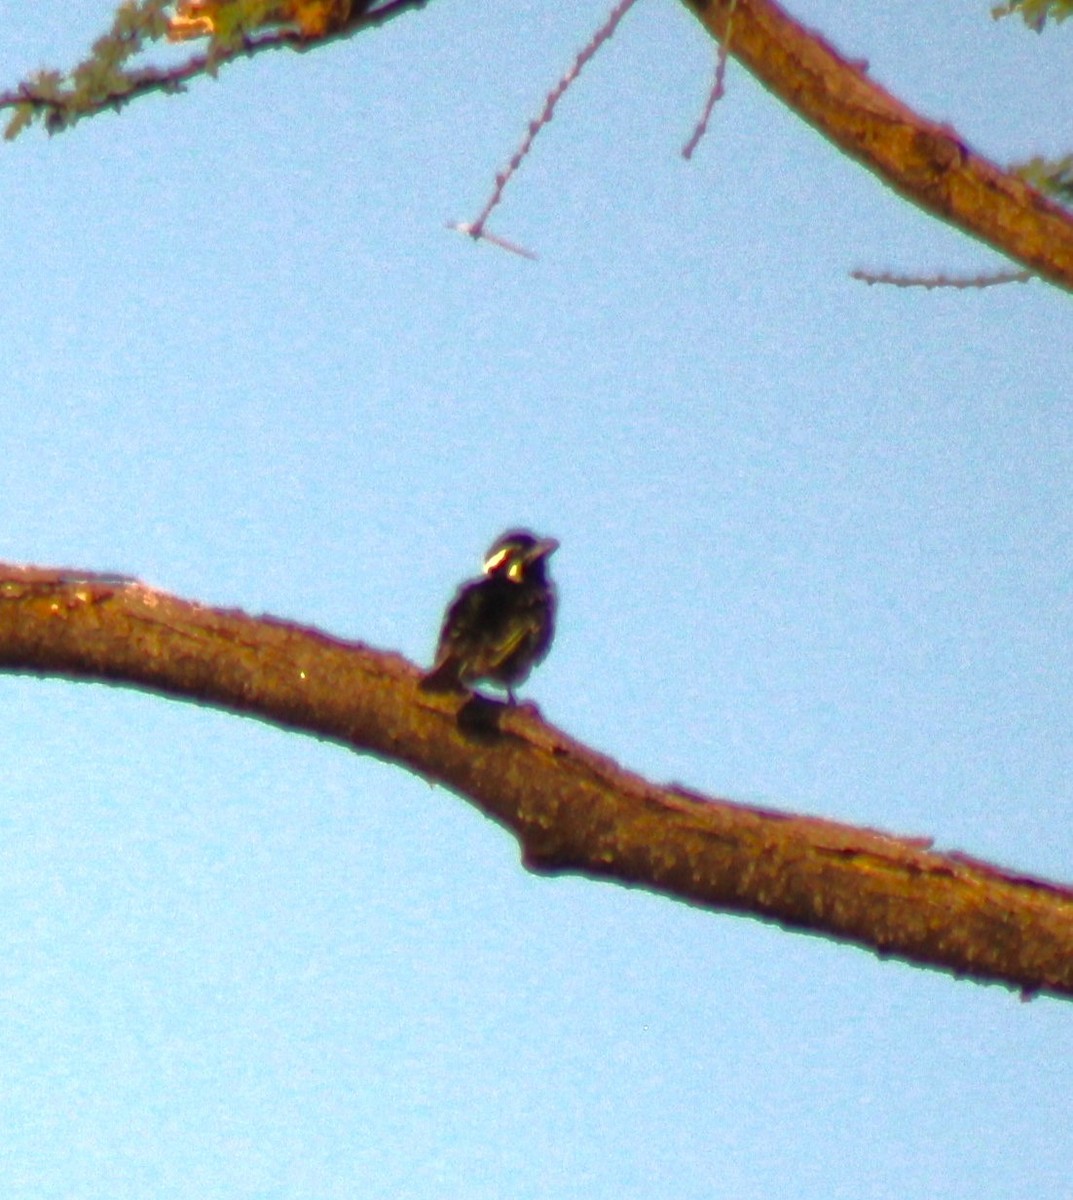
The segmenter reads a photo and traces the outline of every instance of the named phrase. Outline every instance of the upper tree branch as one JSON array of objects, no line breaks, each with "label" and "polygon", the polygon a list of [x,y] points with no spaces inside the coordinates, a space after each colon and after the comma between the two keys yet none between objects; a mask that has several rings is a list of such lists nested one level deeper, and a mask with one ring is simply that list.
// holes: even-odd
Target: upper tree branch
[{"label": "upper tree branch", "polygon": [[[773,0],[684,0],[715,38],[727,41],[729,50],[771,90],[844,151],[864,164],[903,196],[1062,287],[1073,288],[1073,216],[1016,175],[1005,171],[970,149],[952,128],[923,119],[867,77],[867,65],[844,58],[823,38],[792,20]],[[303,51],[388,19],[428,0],[389,0],[371,13],[356,12],[343,28],[312,39],[290,30],[259,34],[231,47],[217,45],[173,68],[153,67],[105,72],[87,71],[91,86],[67,85],[51,72],[47,84],[27,82],[0,95],[0,109],[13,108],[17,114],[9,133],[41,114],[52,131],[104,110],[117,109],[148,92],[180,92],[189,80],[235,59],[282,47]]]},{"label": "upper tree branch", "polygon": [[1073,289],[1073,216],[1017,176],[1006,172],[968,147],[951,128],[924,119],[867,77],[867,65],[845,59],[823,37],[793,21],[773,0],[684,0],[714,37],[724,41],[729,30],[728,48],[762,83],[850,156],[854,157],[907,199],[1022,263],[1061,287]]},{"label": "upper tree branch", "polygon": [[[215,75],[220,66],[272,50],[287,49],[301,53],[389,21],[406,10],[424,7],[428,0],[387,0],[370,13],[359,5],[345,22],[319,36],[309,36],[291,27],[249,35],[230,44],[210,43],[208,49],[172,66],[123,67],[101,72],[92,57],[73,71],[69,79],[48,71],[48,85],[32,79],[0,94],[0,110],[13,109],[22,116],[7,131],[10,138],[35,117],[42,117],[49,132],[57,132],[104,111],[117,111],[135,99],[153,93],[175,94],[183,92],[190,81],[202,75]],[[139,35],[131,39],[128,52],[143,47],[144,37]],[[81,73],[92,81],[88,87],[78,81]]]},{"label": "upper tree branch", "polygon": [[965,976],[1073,996],[1073,890],[1011,873],[959,855],[933,853],[921,842],[829,822],[753,808],[648,783],[542,721],[534,711],[421,692],[418,669],[401,657],[279,621],[202,607],[119,577],[0,566],[0,670],[119,683],[239,712],[352,746],[446,784],[517,834],[527,866],[540,872],[574,872],[647,888],[707,907],[743,912]]}]

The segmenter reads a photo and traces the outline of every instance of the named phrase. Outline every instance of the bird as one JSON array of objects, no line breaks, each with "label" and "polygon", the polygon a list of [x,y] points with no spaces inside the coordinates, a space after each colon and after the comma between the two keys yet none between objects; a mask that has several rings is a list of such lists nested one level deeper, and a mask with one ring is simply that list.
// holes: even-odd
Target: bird
[{"label": "bird", "polygon": [[515,704],[514,689],[547,654],[554,636],[557,591],[547,572],[547,560],[560,545],[555,538],[541,538],[525,529],[512,529],[498,537],[485,555],[482,575],[461,585],[446,610],[432,667],[424,676],[420,685],[427,691],[469,690],[476,684],[487,681],[507,689],[509,704]]}]

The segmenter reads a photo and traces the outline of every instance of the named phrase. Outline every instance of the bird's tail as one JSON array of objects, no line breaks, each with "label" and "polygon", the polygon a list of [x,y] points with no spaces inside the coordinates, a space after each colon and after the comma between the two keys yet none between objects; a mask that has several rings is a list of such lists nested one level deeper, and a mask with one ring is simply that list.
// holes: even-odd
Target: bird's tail
[{"label": "bird's tail", "polygon": [[422,677],[419,686],[422,690],[433,692],[445,692],[465,690],[459,676],[459,665],[457,661],[448,657],[438,663]]}]

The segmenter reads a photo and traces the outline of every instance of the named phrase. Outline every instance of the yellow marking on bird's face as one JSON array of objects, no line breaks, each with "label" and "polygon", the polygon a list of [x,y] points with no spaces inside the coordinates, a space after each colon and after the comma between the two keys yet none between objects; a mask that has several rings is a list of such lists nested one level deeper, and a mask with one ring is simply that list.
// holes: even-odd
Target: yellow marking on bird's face
[{"label": "yellow marking on bird's face", "polygon": [[[490,574],[497,570],[511,555],[514,548],[510,546],[506,546],[490,556],[485,560],[483,568],[485,574]],[[507,571],[511,578],[516,578],[515,572],[519,564],[513,564]]]}]

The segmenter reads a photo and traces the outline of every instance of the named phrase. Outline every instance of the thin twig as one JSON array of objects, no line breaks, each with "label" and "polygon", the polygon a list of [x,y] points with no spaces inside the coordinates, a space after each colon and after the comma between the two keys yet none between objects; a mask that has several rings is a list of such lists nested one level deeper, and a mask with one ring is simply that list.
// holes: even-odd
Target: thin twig
[{"label": "thin twig", "polygon": [[681,152],[683,159],[690,160],[700,142],[706,134],[715,105],[725,93],[724,81],[733,21],[733,15],[737,0],[732,0],[729,10],[725,34],[717,48],[715,77],[704,108],[693,132]]},{"label": "thin twig", "polygon": [[[484,208],[476,220],[470,223],[455,223],[450,227],[462,230],[475,240],[486,239],[502,245],[502,240],[493,238],[485,232],[485,222],[501,200],[506,186],[530,151],[537,135],[552,119],[556,105],[599,49],[614,33],[620,21],[634,4],[636,0],[621,0],[612,10],[603,26],[597,30],[588,44],[579,52],[570,68],[547,95],[543,111],[538,118],[530,122],[525,136],[505,169],[497,174],[494,189]],[[536,257],[530,253],[526,256]]]},{"label": "thin twig", "polygon": [[471,222],[446,222],[446,228],[459,232],[474,239],[487,241],[507,251],[533,261],[539,260],[537,254],[519,244],[491,233],[485,228],[477,232]]},{"label": "thin twig", "polygon": [[892,273],[874,273],[858,269],[850,272],[851,278],[872,285],[879,284],[902,288],[921,288],[980,289],[1012,283],[1026,283],[1039,276],[1033,271],[1007,271],[969,277],[953,277],[944,275],[924,276],[900,275]]}]

